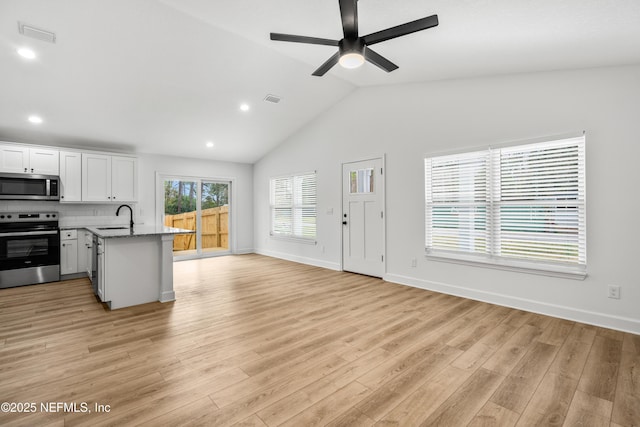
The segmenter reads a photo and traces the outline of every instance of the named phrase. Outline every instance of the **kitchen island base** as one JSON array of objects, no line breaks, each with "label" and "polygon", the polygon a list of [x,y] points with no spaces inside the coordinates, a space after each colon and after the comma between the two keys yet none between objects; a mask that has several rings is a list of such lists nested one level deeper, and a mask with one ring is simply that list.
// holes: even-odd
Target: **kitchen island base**
[{"label": "kitchen island base", "polygon": [[[104,239],[104,251],[98,295],[102,301],[107,303],[111,309],[115,309],[157,301],[163,299],[162,277],[166,270],[162,252],[163,248],[161,236],[145,236],[128,239]],[[172,268],[172,261],[168,264]]]},{"label": "kitchen island base", "polygon": [[158,301],[167,302],[176,300],[173,288],[173,242],[175,234],[190,234],[194,231],[162,226],[137,226],[133,228],[121,227],[85,227],[89,232],[94,234],[97,241],[95,245],[97,270],[94,285],[96,293],[101,301],[107,303],[110,309],[116,309]]}]

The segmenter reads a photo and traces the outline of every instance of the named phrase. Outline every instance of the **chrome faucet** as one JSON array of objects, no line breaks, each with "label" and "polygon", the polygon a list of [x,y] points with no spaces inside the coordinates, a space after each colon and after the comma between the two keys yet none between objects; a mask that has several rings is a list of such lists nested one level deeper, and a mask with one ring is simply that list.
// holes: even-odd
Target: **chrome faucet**
[{"label": "chrome faucet", "polygon": [[134,225],[133,217],[133,213],[132,209],[129,205],[123,204],[118,207],[116,212],[116,216],[119,216],[119,212],[122,207],[127,207],[130,211],[130,228],[133,229]]}]

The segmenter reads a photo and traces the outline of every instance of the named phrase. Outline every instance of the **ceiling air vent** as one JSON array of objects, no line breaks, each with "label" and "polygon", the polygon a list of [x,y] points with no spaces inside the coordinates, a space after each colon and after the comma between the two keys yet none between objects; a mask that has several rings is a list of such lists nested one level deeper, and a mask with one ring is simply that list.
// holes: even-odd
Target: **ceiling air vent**
[{"label": "ceiling air vent", "polygon": [[278,103],[280,102],[282,98],[276,95],[268,94],[264,99],[264,101],[277,104]]},{"label": "ceiling air vent", "polygon": [[55,33],[42,29],[38,28],[22,22],[18,22],[19,33],[25,36],[51,43],[55,43],[56,39]]}]

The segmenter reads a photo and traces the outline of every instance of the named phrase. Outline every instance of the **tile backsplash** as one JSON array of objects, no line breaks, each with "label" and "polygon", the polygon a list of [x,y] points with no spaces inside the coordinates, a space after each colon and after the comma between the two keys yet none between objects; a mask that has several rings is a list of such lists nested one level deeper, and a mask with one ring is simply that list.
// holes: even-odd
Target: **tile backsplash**
[{"label": "tile backsplash", "polygon": [[[0,202],[0,212],[59,212],[59,223],[60,227],[76,227],[102,225],[129,225],[129,213],[128,209],[122,210],[120,216],[115,215],[117,209],[119,205],[115,204],[64,204],[56,202],[38,201],[9,200]],[[138,216],[138,210],[135,203],[130,203],[134,213],[134,222]]]}]

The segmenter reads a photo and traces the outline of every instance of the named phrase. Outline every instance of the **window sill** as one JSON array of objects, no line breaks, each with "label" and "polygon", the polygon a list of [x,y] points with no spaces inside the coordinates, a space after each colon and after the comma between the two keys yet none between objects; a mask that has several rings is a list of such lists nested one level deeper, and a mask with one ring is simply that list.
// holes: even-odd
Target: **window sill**
[{"label": "window sill", "polygon": [[304,238],[300,237],[286,236],[276,235],[270,234],[271,239],[285,241],[310,245],[316,245],[317,241],[314,239]]},{"label": "window sill", "polygon": [[541,263],[515,260],[509,260],[493,258],[484,259],[460,254],[436,253],[425,253],[426,258],[431,260],[466,265],[497,269],[524,273],[533,274],[577,280],[584,280],[587,275],[586,271],[578,268],[573,268]]}]

